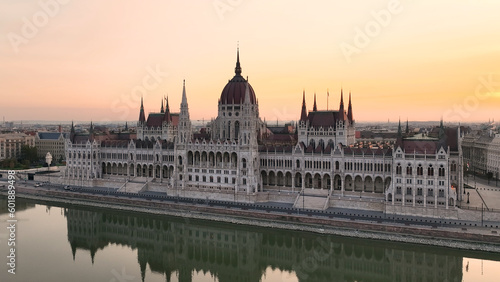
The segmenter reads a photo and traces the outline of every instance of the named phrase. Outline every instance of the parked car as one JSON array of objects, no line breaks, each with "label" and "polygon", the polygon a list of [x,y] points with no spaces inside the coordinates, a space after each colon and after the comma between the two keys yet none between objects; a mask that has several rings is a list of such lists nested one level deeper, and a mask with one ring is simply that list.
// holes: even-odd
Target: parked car
[{"label": "parked car", "polygon": [[65,188],[63,189],[67,190],[71,190],[71,187],[67,185],[63,187]]}]

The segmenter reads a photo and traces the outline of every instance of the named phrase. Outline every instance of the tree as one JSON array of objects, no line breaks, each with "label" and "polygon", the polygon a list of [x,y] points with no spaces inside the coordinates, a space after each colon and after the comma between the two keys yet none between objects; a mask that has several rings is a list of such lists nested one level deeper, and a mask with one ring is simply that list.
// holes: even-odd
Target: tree
[{"label": "tree", "polygon": [[30,164],[33,163],[39,159],[37,153],[37,149],[36,147],[32,147],[28,145],[22,145],[21,148],[21,155],[19,161],[19,162],[23,163],[27,160]]}]

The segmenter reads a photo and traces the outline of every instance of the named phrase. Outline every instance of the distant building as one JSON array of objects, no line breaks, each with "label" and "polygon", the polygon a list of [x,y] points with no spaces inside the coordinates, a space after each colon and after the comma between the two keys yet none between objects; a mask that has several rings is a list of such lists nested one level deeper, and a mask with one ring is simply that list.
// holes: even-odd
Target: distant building
[{"label": "distant building", "polygon": [[65,140],[66,134],[59,132],[37,132],[35,138],[35,145],[37,148],[37,153],[39,158],[44,158],[48,151],[53,156],[54,162],[65,159]]},{"label": "distant building", "polygon": [[478,130],[466,135],[463,139],[462,145],[464,154],[464,162],[469,173],[479,174],[485,176],[490,172],[491,172],[494,178],[499,178],[500,174],[500,134],[494,132],[489,130]]},{"label": "distant building", "polygon": [[33,136],[27,135],[23,133],[9,133],[5,134],[0,134],[0,160],[18,158],[21,154],[21,149],[22,145],[28,145],[32,147],[35,146],[35,137]]}]

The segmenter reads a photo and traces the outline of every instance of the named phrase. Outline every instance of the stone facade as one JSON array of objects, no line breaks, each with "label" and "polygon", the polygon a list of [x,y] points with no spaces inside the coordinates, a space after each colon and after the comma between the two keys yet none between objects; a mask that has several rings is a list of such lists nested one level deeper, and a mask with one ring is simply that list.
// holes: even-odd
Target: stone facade
[{"label": "stone facade", "polygon": [[466,135],[463,139],[464,162],[467,167],[468,172],[486,176],[490,172],[494,178],[499,178],[500,174],[500,134],[492,132],[481,131],[477,131]]},{"label": "stone facade", "polygon": [[0,134],[0,160],[7,159],[18,158],[21,153],[21,148],[24,144],[32,147],[35,146],[35,136],[27,135],[23,133],[8,133],[6,134]]},{"label": "stone facade", "polygon": [[35,137],[35,145],[37,149],[37,153],[40,158],[45,158],[47,152],[50,152],[55,162],[61,159],[65,159],[65,141],[66,139],[65,134],[57,132],[38,132]]},{"label": "stone facade", "polygon": [[[248,81],[242,77],[238,53],[235,75],[224,88],[218,102],[218,116],[200,131],[194,131],[190,121],[185,82],[183,86],[180,112],[173,116],[168,106],[163,112],[150,114],[146,120],[141,100],[137,139],[121,140],[97,140],[91,133],[86,141],[76,142],[70,138],[66,142],[66,155],[68,166],[65,175],[67,182],[91,185],[94,179],[120,179],[125,182],[150,183],[159,191],[181,193],[202,198],[232,198],[236,201],[275,201],[288,203],[298,207],[300,203],[313,203],[319,210],[334,207],[379,209],[385,205],[401,206],[400,211],[407,207],[446,209],[454,207],[461,194],[462,184],[462,168],[460,142],[460,130],[441,127],[437,128],[436,135],[423,138],[403,136],[400,128],[395,148],[354,148],[355,125],[350,94],[348,108],[344,111],[343,94],[341,90],[339,110],[319,111],[315,101],[312,112],[307,113],[304,92],[301,116],[295,131],[282,133],[272,132],[260,118],[259,107],[255,93]],[[159,124],[157,131],[152,134],[151,127]]]}]

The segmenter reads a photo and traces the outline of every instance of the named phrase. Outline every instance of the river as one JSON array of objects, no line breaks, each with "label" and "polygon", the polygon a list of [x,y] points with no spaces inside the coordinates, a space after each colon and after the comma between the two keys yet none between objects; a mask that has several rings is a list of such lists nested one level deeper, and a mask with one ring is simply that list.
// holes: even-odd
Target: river
[{"label": "river", "polygon": [[51,206],[46,203],[16,199],[15,246],[15,274],[8,273],[10,249],[8,240],[11,236],[6,197],[0,197],[0,220],[4,226],[0,230],[0,251],[2,266],[0,273],[0,281],[104,281],[108,282],[145,281],[218,281],[222,282],[285,281],[496,281],[500,275],[500,254],[466,251],[428,246],[351,238],[246,226],[190,219],[67,205]]}]

